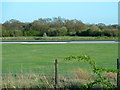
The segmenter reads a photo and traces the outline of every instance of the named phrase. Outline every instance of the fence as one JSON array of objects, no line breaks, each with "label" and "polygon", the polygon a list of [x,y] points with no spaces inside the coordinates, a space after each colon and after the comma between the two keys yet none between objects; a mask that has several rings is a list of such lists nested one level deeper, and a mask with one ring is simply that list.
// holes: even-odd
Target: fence
[{"label": "fence", "polygon": [[[43,79],[47,81],[45,82],[48,86],[45,87],[53,88],[66,87],[70,87],[71,84],[73,88],[75,84],[77,88],[79,85],[77,84],[85,84],[91,82],[93,80],[90,76],[88,72],[87,74],[87,71],[83,71],[85,70],[84,67],[86,67],[86,64],[89,72],[91,70],[89,66],[87,64],[83,63],[79,64],[81,63],[69,62],[71,63],[65,62],[67,63],[58,62],[56,59],[54,63],[53,62],[38,64],[40,63],[20,63],[22,64],[18,63],[14,63],[16,64],[10,63],[12,64],[8,63],[5,63],[3,64],[5,68],[5,66],[10,67],[8,68],[3,70],[3,76],[10,74],[12,74],[12,76],[15,76],[22,73],[23,74],[27,73],[32,74],[33,72],[35,76],[36,75],[34,78],[36,77],[45,78]],[[114,81],[112,81],[119,89],[120,87],[120,74],[118,71],[117,75],[117,79],[116,77],[115,79],[113,75]],[[120,70],[120,61],[118,58],[117,60],[117,65],[113,64],[114,65],[110,65],[108,64],[104,66],[110,66],[110,68],[115,67],[117,67],[118,70]],[[83,70],[79,68],[81,68],[82,66]],[[28,77],[32,77],[34,76],[30,76]],[[13,66],[14,68],[14,69],[12,68]],[[75,67],[74,65],[75,63]],[[48,82],[47,80],[48,78]],[[10,70],[7,70],[8,69]],[[8,72],[10,73],[7,73]],[[92,76],[92,73],[91,74]],[[118,80],[115,80],[116,79]]]}]

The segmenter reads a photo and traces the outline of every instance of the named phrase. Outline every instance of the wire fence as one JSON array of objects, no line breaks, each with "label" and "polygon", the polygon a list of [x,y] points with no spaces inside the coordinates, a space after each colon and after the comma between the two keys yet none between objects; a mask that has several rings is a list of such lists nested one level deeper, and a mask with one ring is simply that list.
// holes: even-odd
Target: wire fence
[{"label": "wire fence", "polygon": [[[3,79],[3,83],[8,83],[8,79],[9,81],[10,77],[14,77],[16,78],[17,76],[21,77],[25,80],[26,78],[30,77],[30,79],[27,81],[31,82],[29,81],[33,82],[31,78],[33,77],[36,78],[38,78],[38,80],[37,82],[42,79],[45,79],[41,81],[46,81],[45,83],[49,86],[45,86],[50,88],[57,87],[67,87],[74,86],[79,87],[79,85],[81,85],[89,83],[93,81],[94,81],[95,78],[97,78],[95,74],[93,72],[92,74],[92,69],[89,65],[85,63],[71,62],[46,62],[48,63],[42,62],[44,63],[2,63],[3,66],[2,71],[3,71],[2,75],[4,80]],[[117,86],[117,74],[115,73],[105,73],[107,79],[111,79],[110,80],[115,86]],[[114,68],[115,69],[117,68],[117,64],[96,64],[100,67]],[[13,80],[16,82],[18,79],[18,78]],[[43,87],[42,84],[41,86]],[[33,86],[35,86],[34,84]],[[3,87],[5,87],[4,85]],[[8,68],[5,68],[6,67]],[[7,79],[7,82],[6,80]],[[40,88],[40,85],[39,86]]]},{"label": "wire fence", "polygon": [[[3,75],[4,73],[8,74],[6,73],[27,73],[32,72],[37,74],[38,72],[38,74],[42,73],[47,74],[52,74],[54,71],[54,66],[55,66],[54,62],[50,62],[48,63],[42,62],[44,63],[2,63],[2,68],[3,66],[2,71]],[[84,63],[77,63],[69,62],[71,63],[67,62],[67,63],[62,62],[58,62],[59,73],[64,74],[68,73],[72,73],[73,70],[73,72],[76,71],[76,70],[81,68],[83,69],[87,69],[88,71],[92,69],[88,64]],[[110,69],[115,69],[117,68],[117,64],[97,64],[97,66],[102,67],[104,67]]]}]

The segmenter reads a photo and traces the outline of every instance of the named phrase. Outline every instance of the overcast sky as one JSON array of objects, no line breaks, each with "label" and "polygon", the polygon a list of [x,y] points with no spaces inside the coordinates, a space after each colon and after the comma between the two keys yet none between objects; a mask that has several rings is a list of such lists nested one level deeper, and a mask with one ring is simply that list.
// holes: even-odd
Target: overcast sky
[{"label": "overcast sky", "polygon": [[2,22],[5,22],[6,20],[15,19],[19,20],[23,22],[30,22],[39,18],[49,18],[56,17],[60,16],[67,19],[76,19],[80,20],[85,23],[94,24],[98,23],[113,24],[117,24],[118,22],[118,2],[2,2]]}]

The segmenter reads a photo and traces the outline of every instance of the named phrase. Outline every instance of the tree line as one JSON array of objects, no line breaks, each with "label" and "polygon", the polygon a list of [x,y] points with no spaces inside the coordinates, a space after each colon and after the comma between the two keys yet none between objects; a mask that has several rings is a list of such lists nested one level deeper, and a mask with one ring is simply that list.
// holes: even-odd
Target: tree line
[{"label": "tree line", "polygon": [[79,20],[75,19],[73,19],[71,20],[59,17],[55,17],[53,18],[40,18],[37,20],[32,21],[34,22],[29,22],[29,23],[27,22],[25,23],[18,20],[12,19],[3,23],[2,26],[2,37],[10,37],[27,36],[100,36],[117,37],[118,35],[118,25],[106,25],[102,23],[96,24],[86,24]]}]

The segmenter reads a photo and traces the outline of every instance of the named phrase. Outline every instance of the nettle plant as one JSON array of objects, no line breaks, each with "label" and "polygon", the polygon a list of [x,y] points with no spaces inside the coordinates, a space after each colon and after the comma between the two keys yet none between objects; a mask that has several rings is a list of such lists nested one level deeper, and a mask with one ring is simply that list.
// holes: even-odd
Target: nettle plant
[{"label": "nettle plant", "polygon": [[95,62],[96,61],[94,61],[90,58],[91,57],[86,55],[83,55],[79,56],[70,56],[65,58],[65,60],[75,60],[87,62],[92,68],[93,73],[97,75],[98,78],[96,79],[92,82],[82,86],[82,87],[79,88],[95,88],[96,85],[101,85],[102,88],[115,88],[116,86],[112,84],[109,80],[106,80],[105,75],[104,77],[103,72],[111,72],[116,73],[119,71],[116,69],[117,70],[113,69],[108,69],[100,67],[97,66]]}]

